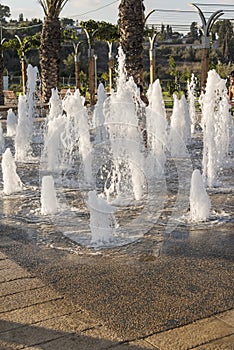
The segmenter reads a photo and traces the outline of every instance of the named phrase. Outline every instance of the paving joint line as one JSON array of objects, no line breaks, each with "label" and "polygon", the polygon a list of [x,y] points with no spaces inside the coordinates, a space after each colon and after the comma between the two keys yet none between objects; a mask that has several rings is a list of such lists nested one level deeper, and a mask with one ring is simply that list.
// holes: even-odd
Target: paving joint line
[{"label": "paving joint line", "polygon": [[18,308],[15,308],[10,310],[4,311],[0,311],[0,315],[3,314],[11,312],[18,310],[22,310],[27,308],[30,307],[44,304],[50,302],[55,301],[62,300],[65,298],[63,297],[57,297],[59,298],[50,299],[45,301],[32,304]]},{"label": "paving joint line", "polygon": [[22,348],[20,349],[24,350],[22,349],[27,349],[29,347],[39,346],[42,345],[47,344],[55,340],[66,338],[68,335],[72,335],[74,333],[68,333],[68,334],[57,337],[54,338],[46,341],[33,344],[29,344],[25,346]]},{"label": "paving joint line", "polygon": [[91,330],[96,330],[104,325],[100,324],[97,324],[97,325],[86,328],[80,331],[83,333]]},{"label": "paving joint line", "polygon": [[22,291],[13,292],[9,294],[0,295],[0,299],[8,296],[15,295],[25,292],[28,292],[41,289],[47,287],[45,286],[38,286],[40,287],[36,287],[28,289],[20,290]]},{"label": "paving joint line", "polygon": [[227,338],[232,335],[234,334],[234,332],[232,333],[227,335],[212,339],[206,342],[204,342],[195,346],[195,347],[190,348],[187,350],[192,350],[204,345],[212,344],[213,342]]},{"label": "paving joint line", "polygon": [[[1,284],[14,281],[26,279],[33,278],[39,278],[35,275],[31,275],[33,276],[27,275],[29,276],[18,277],[4,281],[0,282],[0,284]],[[3,271],[2,269],[1,271]]]},{"label": "paving joint line", "polygon": [[25,323],[15,327],[8,330],[0,331],[0,334],[3,334],[9,332],[9,331],[18,329],[23,328],[30,326],[35,326],[43,322],[52,321],[50,320],[57,319],[59,317],[70,316],[73,314],[70,312],[68,313],[62,314],[58,316],[48,317],[50,318],[45,318],[45,319],[30,323]]},{"label": "paving joint line", "polygon": [[[234,324],[230,324],[230,323],[223,319],[218,316],[219,314],[213,316],[220,321],[221,321],[227,325],[233,328],[234,330]],[[233,308],[225,311],[224,312],[224,313],[229,311],[233,310]]]}]

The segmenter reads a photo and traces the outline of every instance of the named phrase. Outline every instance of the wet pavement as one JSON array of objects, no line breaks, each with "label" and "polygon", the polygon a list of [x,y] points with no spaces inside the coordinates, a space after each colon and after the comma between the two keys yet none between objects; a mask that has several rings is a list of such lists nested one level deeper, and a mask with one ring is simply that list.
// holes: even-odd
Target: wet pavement
[{"label": "wet pavement", "polygon": [[[29,290],[48,288],[54,292],[52,300],[63,299],[69,303],[66,315],[75,313],[75,319],[80,318],[81,328],[77,325],[73,329],[60,329],[60,334],[48,332],[49,324],[36,325],[39,320],[32,323],[39,338],[42,336],[40,327],[44,328],[44,335],[55,342],[51,349],[80,349],[77,347],[65,346],[56,339],[71,337],[82,332],[82,338],[87,340],[81,349],[103,349],[114,348],[176,350],[197,348],[202,349],[219,349],[219,340],[225,338],[228,345],[222,349],[232,349],[233,331],[233,313],[227,313],[234,308],[234,279],[233,248],[234,244],[233,191],[233,172],[230,166],[220,176],[222,186],[209,190],[212,206],[212,213],[208,222],[198,224],[189,222],[186,216],[188,209],[187,201],[179,214],[180,218],[175,217],[171,230],[169,225],[175,206],[178,183],[176,175],[171,182],[166,178],[167,195],[158,219],[153,223],[144,236],[138,237],[133,243],[101,249],[87,248],[69,239],[58,227],[58,222],[50,218],[40,216],[40,195],[38,186],[40,177],[36,162],[29,165],[22,165],[17,168],[26,188],[24,192],[9,197],[2,195],[0,206],[0,250],[4,264],[8,264],[3,269],[12,282],[33,276],[39,284],[35,288],[30,285]],[[29,307],[25,300],[31,305],[38,304],[37,296],[42,304],[50,300],[44,299],[44,295],[50,295],[50,292],[40,293],[33,299],[33,293],[25,294],[25,298],[14,299],[7,301],[6,296],[19,293],[16,286],[16,290],[10,289],[3,296],[2,309],[0,315],[4,315],[14,309]],[[9,344],[12,325],[17,328],[27,324],[27,318],[6,320],[4,316],[1,320],[0,339],[4,344],[1,349],[10,349]],[[89,221],[84,198],[77,196],[77,191],[66,190],[66,199],[72,206],[80,208],[82,220]],[[182,333],[187,340],[196,331],[187,327],[192,323],[204,335],[203,339],[182,345],[168,341],[165,346],[165,339],[183,338]],[[124,224],[131,222],[135,216],[139,215],[135,208],[128,207],[121,219]],[[30,341],[17,348],[26,349],[34,343]],[[73,221],[68,215],[67,222],[63,222],[64,228]],[[103,340],[89,343],[95,336]],[[3,284],[8,281],[4,279],[0,288],[11,288]],[[23,295],[27,289],[27,280],[24,281]],[[220,333],[221,325],[227,324],[227,328]],[[42,345],[35,347],[37,349],[50,349]],[[76,338],[73,345],[82,340]],[[66,323],[71,321],[63,319],[64,327]],[[94,332],[89,338],[89,330]],[[199,157],[194,162],[199,164]],[[5,329],[10,332],[7,337]],[[17,338],[22,342],[22,336]]]},{"label": "wet pavement", "polygon": [[42,244],[34,244],[27,231],[7,226],[1,226],[1,250],[17,263],[38,278],[74,303],[78,308],[86,311],[99,323],[106,327],[121,340],[132,340],[141,339],[153,334],[184,325],[203,318],[209,317],[233,308],[234,299],[233,286],[234,277],[233,250],[234,237],[233,232],[233,222],[216,225],[209,229],[193,230],[189,232],[187,228],[178,228],[167,237],[163,237],[154,229],[149,234],[139,241],[124,247],[96,251],[92,249],[78,248],[68,240],[64,240],[61,248]]}]

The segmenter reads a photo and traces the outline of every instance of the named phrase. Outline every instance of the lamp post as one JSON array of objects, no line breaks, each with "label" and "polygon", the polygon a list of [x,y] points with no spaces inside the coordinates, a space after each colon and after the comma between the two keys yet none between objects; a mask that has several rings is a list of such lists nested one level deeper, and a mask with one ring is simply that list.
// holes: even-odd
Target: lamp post
[{"label": "lamp post", "polygon": [[108,42],[109,53],[108,54],[109,62],[108,62],[109,78],[109,92],[111,92],[113,83],[113,69],[114,65],[113,48],[113,44],[112,42]]},{"label": "lamp post", "polygon": [[95,93],[97,90],[97,62],[98,56],[96,55],[94,55],[94,72],[95,80],[94,78],[95,84],[94,83],[95,86]]},{"label": "lamp post", "polygon": [[92,40],[98,29],[94,30],[90,35],[86,29],[85,27],[84,30],[86,34],[88,42],[88,70],[89,86],[90,100],[90,104],[92,107],[95,103],[95,65],[94,50],[92,47]]},{"label": "lamp post", "polygon": [[3,73],[4,69],[3,56],[3,47],[2,45],[5,40],[6,39],[2,39],[2,25],[0,21],[1,29],[1,38],[0,45],[0,105],[4,105],[4,94],[3,89],[4,91]]},{"label": "lamp post", "polygon": [[[149,53],[150,71],[150,84],[151,84],[155,81],[156,77],[156,63],[155,44],[156,37],[160,33],[155,31],[154,27],[152,27],[152,30],[151,35],[148,35],[150,45],[149,49]],[[151,11],[150,11],[145,18],[145,24],[150,15],[156,11],[155,9]]]},{"label": "lamp post", "polygon": [[152,85],[156,78],[156,60],[155,45],[156,39],[159,32],[153,32],[152,36],[148,36],[150,44],[149,52],[150,70],[150,85],[151,83]]},{"label": "lamp post", "polygon": [[82,42],[77,42],[79,43],[73,43],[74,51],[74,56],[75,72],[75,83],[76,89],[80,89],[79,71],[80,62],[79,58],[80,54],[78,51],[79,47],[81,43]]},{"label": "lamp post", "polygon": [[223,10],[219,10],[215,12],[209,17],[208,21],[207,22],[203,13],[199,7],[196,4],[192,3],[191,5],[195,7],[197,11],[198,12],[202,22],[202,26],[199,26],[203,35],[202,38],[202,59],[201,66],[202,64],[201,77],[201,90],[205,90],[206,85],[207,75],[209,68],[210,43],[210,32],[214,23],[220,16],[224,14]]},{"label": "lamp post", "polygon": [[22,40],[18,37],[20,36],[16,35],[15,36],[19,42],[20,46],[22,50],[21,59],[21,63],[22,79],[22,87],[23,95],[27,94],[26,93],[26,66],[25,53],[23,49],[23,45]]}]

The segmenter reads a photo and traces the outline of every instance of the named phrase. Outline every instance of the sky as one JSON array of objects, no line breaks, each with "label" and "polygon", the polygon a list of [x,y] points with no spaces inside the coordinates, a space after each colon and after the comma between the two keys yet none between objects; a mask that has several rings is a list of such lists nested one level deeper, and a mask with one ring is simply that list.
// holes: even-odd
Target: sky
[{"label": "sky", "polygon": [[[63,10],[60,17],[67,17],[76,20],[81,20],[86,21],[90,19],[98,21],[104,21],[113,23],[117,23],[118,13],[118,6],[121,0],[68,0],[68,1]],[[43,19],[43,11],[37,0],[2,0],[0,4],[9,6],[11,11],[11,19],[19,19],[19,14],[23,13],[24,19],[39,18]],[[193,11],[193,7],[189,6],[189,1],[183,0],[144,0],[145,8],[146,8],[145,13],[146,15],[152,10],[156,8],[165,10],[168,9],[188,11]],[[162,12],[158,11],[149,17],[149,21],[170,24],[169,22],[182,23],[187,20],[191,22],[192,20],[199,21],[199,17],[197,13],[188,14],[190,13]],[[205,4],[209,3],[216,4],[230,4],[233,6],[233,0],[199,0],[198,4]],[[199,5],[203,11],[208,8],[207,6],[203,7]],[[210,10],[215,11],[220,7],[215,7]],[[195,3],[195,0],[191,1]],[[193,19],[190,21],[190,17]]]}]

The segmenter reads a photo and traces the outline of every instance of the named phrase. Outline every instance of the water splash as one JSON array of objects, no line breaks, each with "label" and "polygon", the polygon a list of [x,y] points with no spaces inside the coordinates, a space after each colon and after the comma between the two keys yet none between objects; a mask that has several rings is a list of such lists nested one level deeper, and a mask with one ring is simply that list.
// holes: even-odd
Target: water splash
[{"label": "water splash", "polygon": [[16,166],[15,161],[10,150],[10,148],[7,148],[2,157],[2,163],[3,183],[3,192],[7,195],[21,191],[22,191],[23,185],[16,171]]},{"label": "water splash", "polygon": [[27,103],[26,96],[24,95],[19,95],[18,104],[18,122],[16,130],[15,143],[15,157],[16,161],[23,162],[27,161],[28,157],[30,156],[32,152],[31,145],[32,129],[32,125],[30,119],[28,118]]},{"label": "water splash", "polygon": [[59,208],[55,189],[53,176],[49,175],[48,176],[44,176],[42,177],[41,196],[41,214],[44,215],[54,214],[58,211],[58,207]]},{"label": "water splash", "polygon": [[173,97],[174,99],[173,112],[171,118],[170,130],[169,137],[169,146],[171,153],[172,157],[186,157],[187,155],[186,145],[188,136],[188,131],[187,120],[184,107],[184,103],[183,99],[179,99],[174,93]]},{"label": "water splash", "polygon": [[227,96],[226,81],[219,76],[215,70],[212,70],[208,72],[206,91],[202,99],[202,123],[201,123],[203,130],[203,158],[202,162],[203,170],[203,176],[205,181],[209,187],[217,186],[217,181],[218,173],[227,160],[230,142],[230,136],[232,133],[232,123],[230,111],[229,112],[230,107]]},{"label": "water splash", "polygon": [[103,107],[104,103],[107,98],[107,97],[104,86],[101,82],[98,87],[97,96],[98,97],[97,102],[94,109],[93,118],[93,127],[94,127],[96,131],[96,135],[95,140],[97,143],[104,141],[104,143],[107,139],[108,135],[107,136],[107,131],[104,124],[105,120],[103,111]]},{"label": "water splash", "polygon": [[33,131],[33,117],[35,113],[35,100],[36,84],[38,73],[38,68],[28,65],[27,70],[27,91],[26,95],[20,95],[18,102],[18,124],[16,129],[15,146],[15,157],[16,161],[23,162],[28,161],[26,160],[32,156],[32,147],[31,147]]},{"label": "water splash", "polygon": [[26,92],[28,115],[29,121],[27,122],[31,123],[31,128],[32,126],[32,119],[35,114],[35,101],[36,103],[35,97],[36,89],[36,85],[38,74],[39,74],[38,69],[36,66],[34,68],[30,63],[27,68],[27,94]]},{"label": "water splash", "polygon": [[[90,134],[87,109],[84,106],[84,98],[80,94],[79,90],[76,90],[74,94],[75,95],[71,94],[66,97],[63,102],[63,107],[67,115],[68,122],[65,131],[63,141],[66,146],[66,150],[70,150],[77,149],[77,142],[78,144],[79,153],[82,159],[83,168],[84,176],[84,181],[89,184],[93,184],[92,165],[93,162],[92,151],[93,148],[90,139]],[[66,151],[65,158],[68,156],[68,160],[71,164],[71,158],[69,158],[69,153],[71,157],[73,155]]]},{"label": "water splash", "polygon": [[14,137],[16,135],[17,121],[17,117],[13,111],[12,109],[9,109],[7,113],[7,136],[10,137]]},{"label": "water splash", "polygon": [[[112,156],[113,168],[111,183],[110,188],[114,188],[119,200],[127,195],[132,195],[137,201],[143,196],[144,179],[143,173],[144,165],[144,159],[141,150],[143,142],[142,136],[139,124],[139,117],[142,113],[142,102],[140,98],[140,92],[132,78],[127,80],[124,66],[125,56],[121,48],[119,50],[119,62],[117,92],[112,92],[111,96],[107,100],[104,105],[104,114],[105,120],[108,130]],[[115,174],[119,174],[116,178]]]},{"label": "water splash", "polygon": [[62,142],[62,133],[64,133],[67,121],[67,117],[60,115],[55,118],[51,118],[47,121],[47,125],[44,137],[44,147],[42,153],[41,162],[42,168],[51,171],[55,171],[60,170],[63,164],[63,160],[64,146]]},{"label": "water splash", "polygon": [[210,214],[211,204],[203,183],[203,179],[201,174],[199,170],[197,169],[195,170],[194,170],[191,178],[190,199],[190,216],[191,220],[195,222],[204,221],[208,219]]},{"label": "water splash", "polygon": [[188,99],[189,105],[189,113],[191,120],[191,133],[193,134],[195,131],[198,124],[198,119],[196,111],[196,88],[197,80],[194,74],[192,72],[191,79],[191,80],[187,82]]},{"label": "water splash", "polygon": [[88,196],[88,202],[87,202],[90,213],[90,222],[91,236],[92,236],[91,240],[91,244],[98,245],[108,243],[113,239],[117,225],[114,214],[116,210],[115,207],[111,206],[105,199],[98,197],[97,192],[95,191],[89,191]]},{"label": "water splash", "polygon": [[166,113],[165,106],[163,98],[161,86],[159,80],[156,80],[152,85],[148,94],[149,101],[149,105],[146,109],[146,117],[147,137],[148,155],[146,161],[147,175],[157,177],[164,174],[164,166],[166,159],[165,153],[168,142],[168,123],[166,119]]},{"label": "water splash", "polygon": [[5,139],[3,133],[2,123],[0,123],[0,153],[3,153],[5,150]]},{"label": "water splash", "polygon": [[57,88],[51,90],[51,96],[49,102],[49,112],[47,116],[47,120],[49,121],[50,120],[58,117],[63,114],[62,100],[59,95],[58,92]]}]

